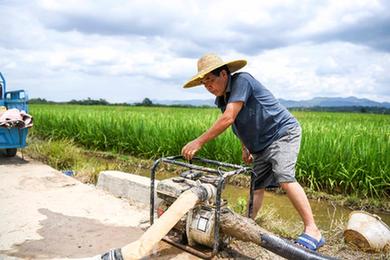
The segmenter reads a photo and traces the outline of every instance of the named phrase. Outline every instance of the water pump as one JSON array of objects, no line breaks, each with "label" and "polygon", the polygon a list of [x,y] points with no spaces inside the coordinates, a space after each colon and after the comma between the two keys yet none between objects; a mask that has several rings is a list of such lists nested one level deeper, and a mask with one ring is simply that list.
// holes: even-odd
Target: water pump
[{"label": "water pump", "polygon": [[[212,194],[212,198],[198,205],[187,213],[175,226],[170,235],[172,236],[179,237],[182,244],[185,243],[192,247],[196,247],[198,245],[203,245],[213,249],[214,241],[214,235],[216,211],[216,206],[215,202],[216,194],[216,185],[211,183],[205,183],[203,176],[215,183],[217,180],[215,176],[203,175],[200,171],[192,170],[184,172],[178,177],[169,178],[159,182],[157,186],[157,197],[162,201],[158,204],[157,211],[158,217],[162,215],[183,192],[197,186],[209,187],[209,190]],[[221,201],[220,207],[225,209],[227,204],[226,201]],[[220,245],[226,238],[220,238]]]},{"label": "water pump", "polygon": [[[164,239],[167,242],[184,250],[203,258],[211,258],[218,252],[221,247],[229,241],[229,236],[220,232],[219,224],[221,211],[227,208],[227,202],[221,198],[221,193],[225,185],[225,180],[229,177],[241,173],[247,172],[249,168],[241,166],[198,158],[194,158],[197,164],[188,163],[181,161],[176,157],[168,157],[156,162],[155,167],[161,162],[175,164],[187,168],[187,170],[181,172],[179,176],[166,179],[159,182],[156,188],[156,193],[159,200],[157,207],[157,217],[162,215],[182,193],[194,187],[208,187],[208,193],[212,193],[211,198],[199,204],[182,217],[180,221],[175,226]],[[152,189],[154,189],[155,168],[153,166],[151,175],[152,183]],[[217,166],[215,168],[211,168],[198,165],[200,164]],[[151,198],[151,208],[154,204],[154,195]],[[151,210],[151,224],[154,220],[154,215]]]}]

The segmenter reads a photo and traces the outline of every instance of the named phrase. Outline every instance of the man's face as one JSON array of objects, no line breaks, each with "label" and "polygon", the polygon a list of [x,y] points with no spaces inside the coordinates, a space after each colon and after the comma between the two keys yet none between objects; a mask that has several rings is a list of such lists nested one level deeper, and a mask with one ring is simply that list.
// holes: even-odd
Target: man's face
[{"label": "man's face", "polygon": [[215,76],[214,74],[210,73],[206,74],[202,80],[202,83],[209,92],[216,96],[221,96],[224,94],[227,84],[228,78],[227,74],[225,70],[222,70],[219,75],[220,76]]}]

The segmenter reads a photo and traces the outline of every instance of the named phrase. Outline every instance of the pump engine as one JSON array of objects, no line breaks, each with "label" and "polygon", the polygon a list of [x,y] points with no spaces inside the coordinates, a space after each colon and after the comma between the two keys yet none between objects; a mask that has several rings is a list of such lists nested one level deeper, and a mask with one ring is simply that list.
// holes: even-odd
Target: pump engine
[{"label": "pump engine", "polygon": [[[185,243],[192,247],[199,245],[201,245],[212,248],[214,244],[215,213],[216,205],[215,196],[212,197],[215,198],[199,204],[185,215],[180,220],[171,231],[169,235],[172,237],[179,238],[181,243]],[[180,177],[174,177],[160,181],[157,186],[157,196],[161,201],[158,203],[157,212],[158,217],[162,215],[177,198],[185,191],[204,183],[212,184],[215,188],[217,187],[218,177],[211,175],[204,175],[203,171],[189,170],[180,174]],[[226,236],[220,236],[220,246],[229,238]],[[221,208],[227,207],[227,202],[222,200],[221,201]]]}]

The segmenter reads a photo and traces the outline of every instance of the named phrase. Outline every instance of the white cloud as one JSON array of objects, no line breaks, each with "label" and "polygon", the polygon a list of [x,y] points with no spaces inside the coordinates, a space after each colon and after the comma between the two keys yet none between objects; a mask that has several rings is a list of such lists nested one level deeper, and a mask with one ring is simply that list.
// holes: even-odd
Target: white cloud
[{"label": "white cloud", "polygon": [[386,101],[390,99],[390,90],[387,83],[379,83],[375,80],[386,76],[386,68],[390,67],[390,54],[374,51],[366,47],[357,46],[349,43],[336,42],[318,45],[306,44],[298,45],[267,51],[257,56],[252,58],[255,62],[248,68],[254,75],[274,92],[277,97],[296,100],[301,99],[308,99],[317,96],[339,96],[343,97],[354,96],[369,98],[376,100]]},{"label": "white cloud", "polygon": [[141,100],[145,97],[156,99],[187,99],[212,97],[202,88],[183,90],[181,85],[195,73],[197,58],[205,52],[216,52],[226,59],[246,58],[249,62],[247,69],[269,88],[277,97],[295,99],[306,99],[317,96],[355,96],[390,102],[389,77],[386,68],[390,67],[390,50],[389,7],[379,1],[327,1],[320,4],[309,1],[250,1],[246,2],[226,1],[68,1],[41,0],[34,1],[0,1],[0,25],[4,37],[0,37],[0,69],[6,77],[10,88],[26,88],[32,97],[40,97],[55,100],[81,99],[86,97],[105,98],[110,101],[121,102],[132,100]]}]

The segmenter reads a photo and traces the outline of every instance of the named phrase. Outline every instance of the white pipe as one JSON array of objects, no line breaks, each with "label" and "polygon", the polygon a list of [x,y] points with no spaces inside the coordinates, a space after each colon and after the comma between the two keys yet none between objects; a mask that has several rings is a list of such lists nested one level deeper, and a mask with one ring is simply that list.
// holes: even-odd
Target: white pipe
[{"label": "white pipe", "polygon": [[211,199],[215,194],[215,187],[205,184],[207,185],[198,186],[184,192],[178,198],[161,217],[157,219],[153,225],[137,240],[121,248],[122,257],[126,260],[139,259],[148,255],[156,244],[169,232],[182,217],[200,201]]}]

